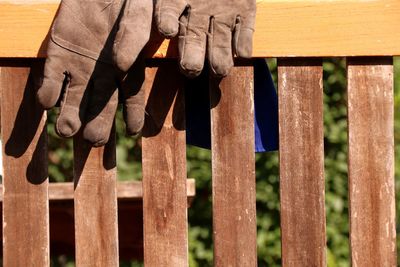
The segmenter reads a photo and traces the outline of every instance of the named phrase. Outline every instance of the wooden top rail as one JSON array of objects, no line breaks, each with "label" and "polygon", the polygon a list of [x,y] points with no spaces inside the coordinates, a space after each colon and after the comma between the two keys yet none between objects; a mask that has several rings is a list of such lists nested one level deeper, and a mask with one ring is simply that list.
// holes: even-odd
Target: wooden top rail
[{"label": "wooden top rail", "polygon": [[[400,1],[396,0],[297,0],[258,0],[258,8],[253,57],[307,57],[314,56],[318,57],[329,56],[400,56]],[[60,0],[0,0],[0,58],[18,58],[45,57],[46,37]],[[148,56],[165,57],[168,45],[166,41],[162,45],[152,42],[149,48]],[[176,55],[173,48],[171,56]]]}]

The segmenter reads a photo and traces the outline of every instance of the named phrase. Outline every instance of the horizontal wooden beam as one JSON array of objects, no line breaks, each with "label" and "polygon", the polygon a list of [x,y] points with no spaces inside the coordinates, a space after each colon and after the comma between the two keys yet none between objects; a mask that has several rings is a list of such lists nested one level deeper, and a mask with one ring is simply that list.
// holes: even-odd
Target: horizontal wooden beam
[{"label": "horizontal wooden beam", "polygon": [[[256,30],[254,44],[254,57],[292,57],[355,56],[391,56],[400,55],[400,1],[394,0],[258,0]],[[46,37],[59,4],[59,0],[0,0],[0,57],[6,58],[45,57]],[[165,57],[168,45],[168,41],[161,44],[152,41],[148,48],[148,56]],[[168,56],[174,57],[176,48],[172,48]]]},{"label": "horizontal wooden beam", "polygon": [[[142,186],[142,182],[138,181],[131,181],[127,182],[117,182],[117,192],[118,200],[138,200],[142,199],[143,195]],[[63,183],[49,183],[49,200],[52,201],[72,200],[74,197],[74,187],[73,183],[69,182]],[[195,179],[187,179],[187,195],[190,200],[195,196]],[[3,202],[2,185],[0,185],[0,202]]]}]

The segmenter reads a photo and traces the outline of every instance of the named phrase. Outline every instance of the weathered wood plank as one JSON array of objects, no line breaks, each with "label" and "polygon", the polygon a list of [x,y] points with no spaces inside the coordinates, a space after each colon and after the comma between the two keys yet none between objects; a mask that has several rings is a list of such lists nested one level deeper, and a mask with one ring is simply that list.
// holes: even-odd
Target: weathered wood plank
[{"label": "weathered wood plank", "polygon": [[349,172],[350,224],[352,260],[352,265],[366,267],[371,266],[397,266],[396,257],[395,191],[394,178],[394,133],[393,73],[392,58],[386,57],[376,58],[348,58],[348,112]]},{"label": "weathered wood plank", "polygon": [[[400,55],[400,10],[400,0],[376,0],[372,1],[358,0],[349,1],[337,0],[258,0],[256,27],[254,42],[254,57],[331,56],[357,56]],[[0,57],[45,57],[46,37],[60,1],[56,0],[40,0],[27,2],[19,0],[0,0]],[[161,57],[166,56],[167,46],[166,42],[155,55]],[[153,43],[149,56],[153,55],[159,46]]]},{"label": "weathered wood plank", "polygon": [[97,148],[93,148],[85,141],[80,134],[74,138],[74,175],[75,191],[74,195],[75,215],[76,265],[79,267],[94,266],[98,267],[102,266],[107,267],[119,266],[118,249],[117,197],[116,188],[116,163],[115,140],[115,133],[113,130],[110,139],[105,147]]},{"label": "weathered wood plank", "polygon": [[226,266],[257,266],[257,260],[256,228],[255,167],[254,128],[253,77],[253,67],[246,66],[244,67],[235,67],[228,76],[221,81],[217,79],[211,78],[210,87],[212,131],[212,168],[213,212],[214,256],[214,265],[219,267]]},{"label": "weathered wood plank", "polygon": [[325,208],[324,179],[323,117],[322,61],[318,59],[278,59],[279,96],[280,178],[281,224],[282,246],[282,266],[326,266]]},{"label": "weathered wood plank", "polygon": [[[138,200],[142,199],[143,195],[142,190],[142,183],[139,181],[126,181],[122,182],[117,182],[117,192],[118,200]],[[58,182],[56,183],[49,183],[48,188],[48,197],[50,201],[55,200],[72,200],[74,197],[74,187],[73,183],[67,182]],[[187,181],[187,196],[190,201],[195,195],[196,191],[195,184],[195,179],[189,178]],[[0,185],[0,202],[3,201],[3,187],[4,186]]]},{"label": "weathered wood plank", "polygon": [[49,216],[47,166],[47,138],[45,121],[46,117],[44,112],[35,102],[35,90],[34,73],[39,73],[42,66],[26,62],[12,67],[0,67],[1,110],[3,111],[2,123],[3,166],[4,170],[3,189],[3,265],[7,267],[16,266],[49,266]]},{"label": "weathered wood plank", "polygon": [[146,70],[147,77],[144,85],[148,96],[146,111],[146,118],[142,141],[143,149],[142,159],[143,163],[143,184],[144,228],[144,263],[146,267],[188,266],[188,236],[186,186],[186,157],[184,103],[183,80],[179,72],[176,62],[163,62],[156,68],[150,68]]}]

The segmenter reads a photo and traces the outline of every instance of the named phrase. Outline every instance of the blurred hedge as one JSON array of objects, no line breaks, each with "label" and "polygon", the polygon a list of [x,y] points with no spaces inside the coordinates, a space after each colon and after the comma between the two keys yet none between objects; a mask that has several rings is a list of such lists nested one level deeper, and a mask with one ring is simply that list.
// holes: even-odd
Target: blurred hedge
[{"label": "blurred hedge", "polygon": [[[349,235],[347,184],[347,137],[346,82],[345,63],[344,59],[337,58],[324,61],[324,113],[326,198],[328,261],[328,266],[350,266],[349,259]],[[257,154],[256,158],[258,247],[259,266],[280,266],[280,238],[278,152]],[[197,195],[189,211],[190,266],[197,267],[212,266],[211,172],[211,158],[210,151],[189,146],[187,150],[188,167],[188,177],[196,178]],[[120,111],[116,119],[117,128],[117,144],[118,178],[122,180],[141,179],[141,150],[140,137],[136,138],[125,137],[124,127]],[[49,154],[50,164],[49,169],[51,181],[63,181],[70,180],[72,176],[72,160],[71,141],[58,138],[54,132],[55,113],[49,113],[50,150]],[[400,60],[396,59],[395,66],[397,75],[395,82],[395,111],[400,105]],[[395,131],[396,155],[400,153],[400,117],[399,112],[395,112]],[[400,186],[400,160],[396,157],[396,193]],[[268,60],[269,65],[276,82],[276,60]],[[137,263],[125,263],[124,266],[138,266]],[[400,208],[400,202],[397,198],[397,213]]]}]

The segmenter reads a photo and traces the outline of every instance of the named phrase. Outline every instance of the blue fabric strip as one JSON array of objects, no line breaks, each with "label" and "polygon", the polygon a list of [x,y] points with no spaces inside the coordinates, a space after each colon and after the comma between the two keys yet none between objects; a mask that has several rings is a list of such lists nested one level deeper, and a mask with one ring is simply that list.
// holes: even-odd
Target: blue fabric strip
[{"label": "blue fabric strip", "polygon": [[[260,152],[273,151],[277,150],[279,145],[278,122],[278,102],[276,90],[273,83],[269,69],[264,59],[257,59],[254,63],[254,89],[255,123],[255,152]],[[186,108],[186,131],[187,143],[193,145],[204,148],[210,149],[211,145],[210,101],[209,98],[209,86],[208,71],[204,71],[198,78],[191,80],[187,80],[185,86]]]}]

